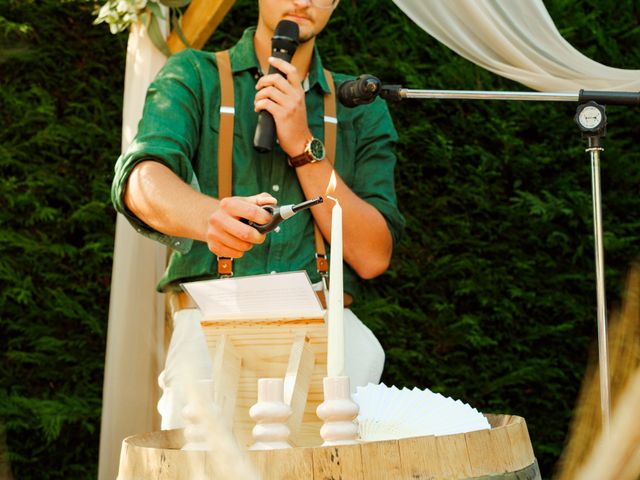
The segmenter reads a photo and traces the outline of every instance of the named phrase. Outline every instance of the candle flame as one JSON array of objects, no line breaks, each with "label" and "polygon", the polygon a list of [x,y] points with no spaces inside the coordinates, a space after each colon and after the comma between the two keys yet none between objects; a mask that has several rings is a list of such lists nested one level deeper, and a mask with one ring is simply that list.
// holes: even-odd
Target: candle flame
[{"label": "candle flame", "polygon": [[333,170],[325,193],[328,196],[334,193],[336,189],[337,183],[336,177],[335,170]]}]

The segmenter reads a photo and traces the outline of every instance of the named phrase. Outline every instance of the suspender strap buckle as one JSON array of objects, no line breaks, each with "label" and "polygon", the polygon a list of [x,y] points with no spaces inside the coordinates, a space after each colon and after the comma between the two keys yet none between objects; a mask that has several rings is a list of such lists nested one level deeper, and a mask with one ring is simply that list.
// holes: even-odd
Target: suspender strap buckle
[{"label": "suspender strap buckle", "polygon": [[328,264],[327,259],[325,254],[317,253],[315,255],[316,260],[317,272],[319,273],[323,276],[327,276],[328,274]]},{"label": "suspender strap buckle", "polygon": [[224,278],[233,276],[233,258],[229,257],[222,257],[218,256],[217,259],[218,269],[218,273],[221,278]]}]

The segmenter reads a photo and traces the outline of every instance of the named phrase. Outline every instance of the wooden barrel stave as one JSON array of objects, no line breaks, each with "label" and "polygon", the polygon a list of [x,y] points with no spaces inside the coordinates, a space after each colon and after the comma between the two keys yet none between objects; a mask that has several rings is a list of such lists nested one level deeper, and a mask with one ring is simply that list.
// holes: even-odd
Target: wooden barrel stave
[{"label": "wooden barrel stave", "polygon": [[[429,479],[452,478],[474,480],[537,480],[541,478],[524,419],[516,416],[500,415],[488,416],[492,429],[446,436],[431,436],[330,447],[303,447],[281,450],[245,452],[263,480],[337,478],[363,480]],[[206,478],[214,478],[215,466],[209,461],[207,452],[184,452],[179,449],[185,443],[181,429],[132,436],[123,441],[118,480],[134,480],[152,479],[156,480]]]}]

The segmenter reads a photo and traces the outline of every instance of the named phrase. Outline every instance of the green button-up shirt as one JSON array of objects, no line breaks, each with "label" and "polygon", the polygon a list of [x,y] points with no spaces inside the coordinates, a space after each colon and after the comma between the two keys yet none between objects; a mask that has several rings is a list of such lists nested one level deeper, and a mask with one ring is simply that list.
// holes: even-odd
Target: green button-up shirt
[{"label": "green button-up shirt", "polygon": [[[167,236],[146,225],[126,208],[123,198],[127,180],[134,167],[143,160],[153,159],[167,166],[194,189],[218,198],[218,176],[217,163],[220,99],[216,59],[213,53],[194,50],[186,50],[171,57],[150,86],[136,137],[128,149],[117,161],[112,188],[112,199],[117,211],[125,215],[137,231],[171,247],[173,251],[166,271],[158,286],[159,291],[178,288],[180,282],[217,277],[217,259],[203,242]],[[378,98],[372,104],[351,109],[337,105],[338,124],[335,167],[342,178],[358,196],[377,208],[386,219],[395,245],[405,222],[397,207],[393,178],[395,162],[393,148],[397,135],[385,102]],[[276,143],[271,153],[259,153],[252,147],[257,118],[253,105],[260,70],[253,44],[254,29],[250,28],[230,51],[234,83],[235,115],[233,146],[233,195],[250,196],[264,191],[273,195],[281,206],[305,200],[294,169],[288,165],[286,155]],[[316,269],[312,215],[307,209],[282,223],[279,231],[268,233],[265,243],[255,246],[234,262],[234,275],[248,275],[306,269],[312,281],[321,279]],[[309,127],[315,137],[324,138],[324,94],[329,92],[319,55],[316,48],[308,78],[309,88],[305,95]],[[354,271],[345,264],[344,290],[355,295],[359,281]],[[332,73],[336,85],[353,77]]]}]

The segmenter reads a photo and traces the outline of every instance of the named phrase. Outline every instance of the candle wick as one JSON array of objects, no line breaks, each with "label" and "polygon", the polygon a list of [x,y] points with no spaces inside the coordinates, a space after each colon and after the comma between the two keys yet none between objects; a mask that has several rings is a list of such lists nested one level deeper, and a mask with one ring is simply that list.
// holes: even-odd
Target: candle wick
[{"label": "candle wick", "polygon": [[339,203],[337,199],[329,195],[326,195],[327,198],[333,201],[337,204]]}]

